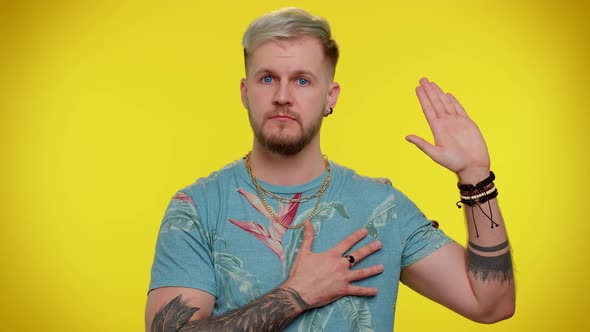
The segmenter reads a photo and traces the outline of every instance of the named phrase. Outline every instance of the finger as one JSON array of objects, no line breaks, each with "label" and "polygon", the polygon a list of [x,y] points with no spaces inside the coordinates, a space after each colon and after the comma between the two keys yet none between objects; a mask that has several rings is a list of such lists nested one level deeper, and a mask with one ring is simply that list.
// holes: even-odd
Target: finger
[{"label": "finger", "polygon": [[421,86],[425,91],[428,98],[434,110],[439,118],[445,114],[446,112],[443,104],[438,96],[438,93],[432,84],[426,78],[422,78],[420,81]]},{"label": "finger", "polygon": [[459,102],[455,97],[455,96],[450,93],[447,93],[447,95],[450,100],[454,105],[457,113],[458,114],[462,116],[467,116],[467,113]]},{"label": "finger", "polygon": [[422,86],[418,86],[417,88],[416,86],[416,94],[419,100],[421,107],[426,118],[429,124],[432,125],[432,124],[437,118],[438,117],[426,93],[426,92]]},{"label": "finger", "polygon": [[363,227],[345,238],[332,249],[333,250],[340,256],[341,256],[351,248],[358,242],[365,237],[368,233],[367,229]]},{"label": "finger", "polygon": [[381,273],[383,272],[384,268],[382,264],[378,264],[373,266],[361,269],[353,270],[350,271],[349,278],[350,281],[356,281],[368,278]]},{"label": "finger", "polygon": [[378,291],[377,288],[369,287],[363,287],[351,285],[348,288],[347,295],[358,296],[373,296],[377,295]]},{"label": "finger", "polygon": [[448,97],[444,92],[436,83],[433,82],[431,83],[439,98],[442,102],[444,106],[445,112],[450,115],[456,115],[457,113],[454,105]]},{"label": "finger", "polygon": [[434,160],[436,160],[435,158],[438,154],[436,147],[426,141],[420,137],[413,135],[409,135],[405,137],[407,141],[414,144],[416,146],[422,151]]},{"label": "finger", "polygon": [[[381,249],[382,245],[383,244],[379,241],[374,241],[352,252],[347,254],[353,257],[355,262],[353,265],[359,262],[368,256]],[[348,263],[348,258],[347,261]]]},{"label": "finger", "polygon": [[311,252],[314,238],[314,230],[313,226],[310,221],[306,220],[303,224],[303,228],[304,228],[303,232],[303,237],[299,251],[300,252]]}]

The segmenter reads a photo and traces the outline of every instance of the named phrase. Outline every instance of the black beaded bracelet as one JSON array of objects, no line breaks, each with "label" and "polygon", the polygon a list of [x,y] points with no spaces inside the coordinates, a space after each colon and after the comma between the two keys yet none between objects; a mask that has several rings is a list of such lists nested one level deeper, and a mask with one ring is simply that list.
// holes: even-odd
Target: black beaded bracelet
[{"label": "black beaded bracelet", "polygon": [[493,172],[491,170],[490,173],[489,177],[480,182],[475,185],[469,184],[465,184],[457,183],[458,188],[462,191],[472,191],[479,190],[485,187],[490,184],[495,180],[495,176]]}]

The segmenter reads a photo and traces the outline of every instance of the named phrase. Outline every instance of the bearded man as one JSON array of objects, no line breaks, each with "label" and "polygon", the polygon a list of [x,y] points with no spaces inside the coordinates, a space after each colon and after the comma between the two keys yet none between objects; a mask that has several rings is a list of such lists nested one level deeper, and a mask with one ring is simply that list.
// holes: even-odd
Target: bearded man
[{"label": "bearded man", "polygon": [[321,124],[324,118],[332,113],[341,90],[334,77],[339,52],[326,21],[297,8],[287,8],[260,17],[249,26],[243,38],[246,73],[240,84],[241,98],[248,113],[254,136],[252,150],[243,158],[181,190],[174,196],[166,212],[159,232],[146,311],[146,328],[151,331],[323,331],[392,331],[399,280],[411,288],[472,320],[489,324],[513,316],[515,297],[510,249],[496,197],[497,192],[485,142],[478,128],[455,98],[426,79],[421,79],[416,93],[435,140],[434,146],[417,136],[406,137],[436,162],[457,174],[469,235],[468,248],[462,247],[447,236],[387,180],[364,177],[328,159],[320,149]]}]

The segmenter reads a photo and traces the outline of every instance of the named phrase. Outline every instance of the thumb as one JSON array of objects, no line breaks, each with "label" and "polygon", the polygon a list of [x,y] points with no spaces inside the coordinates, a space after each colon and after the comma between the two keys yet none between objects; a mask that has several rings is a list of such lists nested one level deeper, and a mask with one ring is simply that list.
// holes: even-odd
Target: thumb
[{"label": "thumb", "polygon": [[416,146],[433,160],[437,160],[436,156],[437,154],[436,147],[426,141],[420,137],[419,137],[415,135],[409,135],[405,137],[407,141],[414,144]]},{"label": "thumb", "polygon": [[309,220],[305,220],[307,221],[304,221],[303,226],[304,230],[303,237],[299,251],[300,252],[302,251],[307,252],[311,252],[314,238],[314,230],[313,226]]}]

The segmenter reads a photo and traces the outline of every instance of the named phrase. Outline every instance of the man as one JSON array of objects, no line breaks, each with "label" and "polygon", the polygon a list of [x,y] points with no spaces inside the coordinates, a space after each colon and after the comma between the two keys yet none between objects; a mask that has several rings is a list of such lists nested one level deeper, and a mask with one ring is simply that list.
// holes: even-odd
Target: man
[{"label": "man", "polygon": [[510,252],[504,225],[498,208],[487,148],[478,128],[469,118],[457,100],[426,79],[421,80],[416,92],[435,139],[435,146],[414,135],[406,139],[416,145],[436,162],[457,174],[468,227],[469,243],[467,250],[451,240],[419,211],[416,206],[386,180],[365,178],[327,159],[320,150],[320,129],[323,117],[331,114],[339,96],[339,85],[333,81],[338,55],[337,45],[331,38],[328,22],[298,9],[290,8],[265,15],[250,24],[243,41],[247,77],[241,80],[241,97],[254,133],[253,149],[246,156],[177,193],[168,207],[159,233],[146,312],[146,328],[152,331],[276,331],[280,330],[371,331],[392,331],[399,280],[420,293],[475,321],[492,323],[513,315],[515,297]]}]

